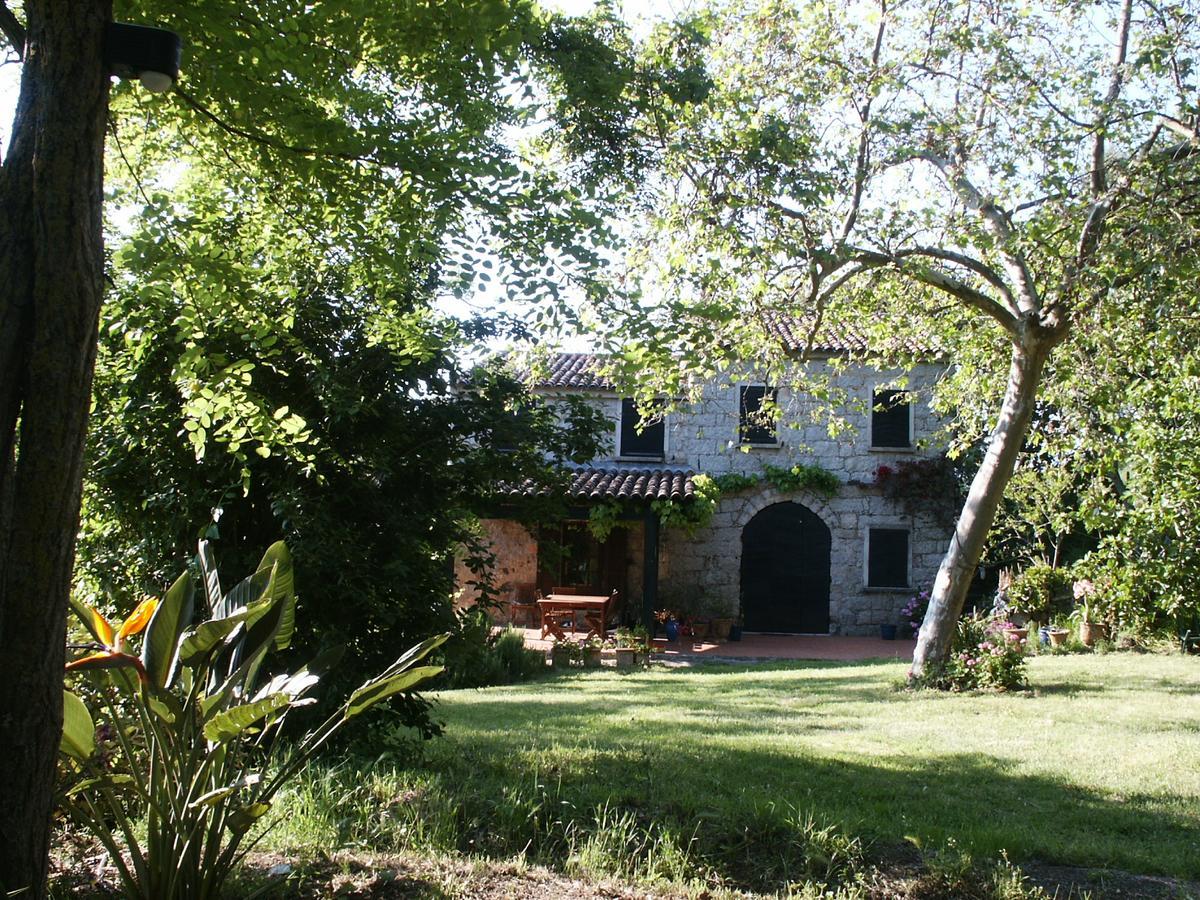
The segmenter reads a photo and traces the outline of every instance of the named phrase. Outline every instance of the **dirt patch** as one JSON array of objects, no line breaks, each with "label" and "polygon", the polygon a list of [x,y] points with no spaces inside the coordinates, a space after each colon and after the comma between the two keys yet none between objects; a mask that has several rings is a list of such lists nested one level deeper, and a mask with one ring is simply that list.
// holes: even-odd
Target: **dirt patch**
[{"label": "dirt patch", "polygon": [[457,900],[645,900],[684,898],[687,894],[639,889],[609,881],[591,882],[566,876],[539,866],[443,858],[433,859],[408,856],[366,855],[340,852],[326,859],[295,866],[282,857],[256,856],[244,876],[245,888],[261,887],[266,880],[279,880],[283,891],[269,896],[283,896],[291,900],[315,900],[332,897],[354,900],[399,900],[403,898],[450,898]]},{"label": "dirt patch", "polygon": [[[690,892],[632,886],[611,880],[591,881],[568,876],[541,866],[463,858],[435,858],[344,851],[301,860],[281,854],[254,854],[227,892],[232,898],[258,893],[276,900],[317,900],[324,897],[351,900],[539,900],[716,900],[720,898],[760,898],[774,895],[697,887]],[[1026,888],[1040,888],[1054,900],[1200,900],[1200,883],[1117,871],[1031,863],[1020,866]],[[870,900],[990,900],[998,896],[982,869],[963,879],[929,871],[916,853],[898,851],[879,859],[862,875],[861,888]],[[57,847],[52,866],[52,896],[84,898],[120,897],[120,884],[103,851],[81,840],[71,848]]]}]

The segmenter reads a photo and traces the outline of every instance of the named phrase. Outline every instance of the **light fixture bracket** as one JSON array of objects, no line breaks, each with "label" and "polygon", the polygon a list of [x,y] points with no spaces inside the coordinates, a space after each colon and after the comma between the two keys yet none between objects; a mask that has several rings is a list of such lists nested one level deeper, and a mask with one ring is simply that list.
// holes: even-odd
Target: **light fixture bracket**
[{"label": "light fixture bracket", "polygon": [[157,27],[113,22],[106,29],[104,58],[109,74],[124,78],[139,78],[146,89],[157,92],[166,90],[178,79],[183,41],[177,33]]}]

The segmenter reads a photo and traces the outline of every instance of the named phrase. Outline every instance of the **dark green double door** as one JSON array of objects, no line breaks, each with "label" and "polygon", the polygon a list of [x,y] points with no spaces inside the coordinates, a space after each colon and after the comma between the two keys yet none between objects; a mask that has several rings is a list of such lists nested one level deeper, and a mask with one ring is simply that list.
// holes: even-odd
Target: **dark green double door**
[{"label": "dark green double door", "polygon": [[742,534],[741,590],[745,631],[758,632],[823,634],[829,631],[831,533],[818,516],[800,504],[787,502],[769,506],[758,513],[745,527]]}]

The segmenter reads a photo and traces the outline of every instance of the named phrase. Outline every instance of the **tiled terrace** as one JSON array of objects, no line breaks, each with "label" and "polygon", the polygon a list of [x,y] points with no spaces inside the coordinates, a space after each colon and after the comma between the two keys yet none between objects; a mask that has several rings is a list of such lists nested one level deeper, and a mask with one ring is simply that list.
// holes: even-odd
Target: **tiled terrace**
[{"label": "tiled terrace", "polygon": [[[684,662],[728,660],[760,661],[765,660],[832,660],[847,661],[884,658],[911,661],[916,640],[883,640],[876,637],[774,635],[770,634],[745,634],[741,641],[713,642],[693,642],[689,639],[669,643],[660,638],[655,641],[654,658],[669,663],[673,661]],[[553,641],[542,641],[540,629],[525,629],[526,646],[548,650]]]}]

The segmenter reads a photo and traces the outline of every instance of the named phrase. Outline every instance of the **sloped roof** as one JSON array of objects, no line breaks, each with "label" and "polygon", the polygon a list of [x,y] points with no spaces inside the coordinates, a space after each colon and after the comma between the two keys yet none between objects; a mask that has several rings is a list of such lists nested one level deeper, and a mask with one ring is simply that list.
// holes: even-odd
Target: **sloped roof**
[{"label": "sloped roof", "polygon": [[594,354],[582,353],[558,353],[550,358],[546,375],[538,379],[536,386],[546,388],[557,388],[613,390],[613,385],[608,379],[598,374],[598,365],[602,357]]},{"label": "sloped roof", "polygon": [[[695,472],[662,468],[627,469],[583,467],[571,470],[571,481],[566,493],[572,498],[594,500],[614,499],[631,500],[681,500],[693,498]],[[536,496],[544,490],[529,480],[519,486],[510,488],[505,492],[512,496]]]},{"label": "sloped roof", "polygon": [[[890,353],[908,356],[935,358],[939,355],[925,335],[917,335],[903,322],[897,322],[898,329],[882,341],[869,337],[856,327],[843,321],[834,323],[823,323],[810,352],[822,355],[856,354],[886,356]],[[616,386],[599,372],[602,356],[586,353],[556,353],[547,360],[544,374],[540,373],[535,386],[545,389],[561,389],[614,391]],[[785,352],[796,354],[805,353],[811,324],[802,318],[781,313],[767,312],[761,315],[761,323],[767,335],[778,342]]]},{"label": "sloped roof", "polygon": [[[895,352],[913,355],[929,355],[934,351],[923,337],[914,336],[909,328],[902,328],[893,333],[881,346],[878,340],[872,341],[858,329],[843,321],[833,323],[825,321],[813,341],[812,352],[833,354],[848,353],[859,354]],[[764,312],[761,319],[766,333],[778,341],[788,353],[802,353],[806,348],[812,321],[780,313]]]}]

